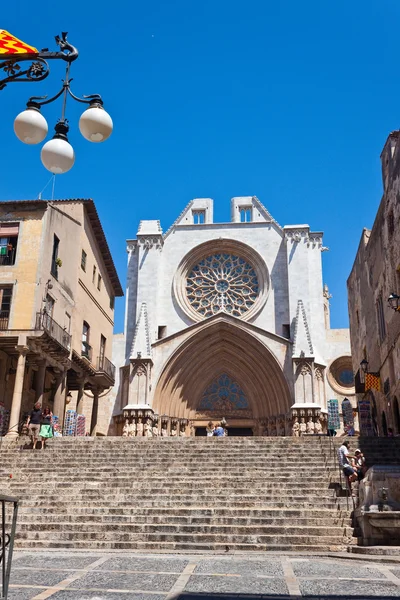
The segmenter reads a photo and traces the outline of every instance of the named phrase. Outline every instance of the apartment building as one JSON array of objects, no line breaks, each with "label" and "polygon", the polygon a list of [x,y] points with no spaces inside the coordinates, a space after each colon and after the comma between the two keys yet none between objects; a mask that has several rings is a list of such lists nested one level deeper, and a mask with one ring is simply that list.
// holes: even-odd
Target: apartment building
[{"label": "apartment building", "polygon": [[101,398],[114,383],[115,368],[111,360],[115,297],[124,295],[93,200],[51,200],[37,200],[0,202],[0,400],[6,412],[11,411],[6,431],[8,435],[17,435],[18,425],[36,400],[51,408],[62,424],[67,403],[86,416],[86,430],[92,434],[108,432],[106,412],[103,417]]}]

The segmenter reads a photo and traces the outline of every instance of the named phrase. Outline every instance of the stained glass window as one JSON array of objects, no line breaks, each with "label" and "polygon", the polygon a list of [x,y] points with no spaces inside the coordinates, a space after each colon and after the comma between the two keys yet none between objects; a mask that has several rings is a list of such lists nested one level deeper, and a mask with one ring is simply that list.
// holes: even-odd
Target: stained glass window
[{"label": "stained glass window", "polygon": [[205,258],[192,268],[187,278],[186,289],[188,300],[192,307],[202,316],[209,317],[220,312],[225,312],[239,317],[248,311],[256,301],[259,293],[259,282],[254,268],[244,259],[236,255],[222,253],[212,255]]},{"label": "stained glass window", "polygon": [[203,393],[199,408],[200,411],[217,411],[221,413],[228,413],[234,410],[243,410],[249,408],[249,404],[245,395],[241,387],[226,374],[222,374],[209,385]]}]

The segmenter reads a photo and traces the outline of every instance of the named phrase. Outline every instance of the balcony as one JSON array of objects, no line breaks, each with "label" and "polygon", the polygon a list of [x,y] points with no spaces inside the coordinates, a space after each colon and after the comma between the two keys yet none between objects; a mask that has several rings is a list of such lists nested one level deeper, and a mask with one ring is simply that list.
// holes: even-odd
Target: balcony
[{"label": "balcony", "polygon": [[9,320],[9,310],[2,310],[4,311],[0,311],[0,331],[4,331],[8,330]]},{"label": "balcony", "polygon": [[7,251],[7,253],[5,254],[0,255],[0,266],[10,265],[14,265],[15,264],[15,260],[16,250],[14,247],[12,250]]},{"label": "balcony", "polygon": [[91,362],[92,358],[92,348],[87,342],[82,340],[82,345],[81,356],[85,358]]},{"label": "balcony", "polygon": [[44,312],[39,312],[36,316],[36,320],[35,329],[45,331],[51,339],[55,341],[64,349],[69,351],[71,347],[71,335],[55,321],[54,321],[50,315]]},{"label": "balcony", "polygon": [[115,382],[115,372],[116,368],[114,364],[104,356],[100,356],[97,360],[97,370],[103,372],[110,377],[110,379],[114,380]]}]

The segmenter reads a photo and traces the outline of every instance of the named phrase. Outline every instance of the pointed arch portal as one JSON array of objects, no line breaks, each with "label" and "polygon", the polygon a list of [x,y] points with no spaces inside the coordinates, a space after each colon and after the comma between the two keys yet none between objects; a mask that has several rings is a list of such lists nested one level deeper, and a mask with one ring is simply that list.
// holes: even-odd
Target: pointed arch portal
[{"label": "pointed arch portal", "polygon": [[[164,367],[156,386],[153,407],[158,414],[205,423],[211,418],[220,419],[225,416],[231,425],[236,420],[238,426],[245,424],[254,426],[263,419],[276,415],[287,414],[293,402],[287,381],[279,363],[268,347],[244,328],[240,322],[231,317],[222,316],[217,318],[211,318],[177,348]],[[218,389],[220,393],[218,402]]]}]

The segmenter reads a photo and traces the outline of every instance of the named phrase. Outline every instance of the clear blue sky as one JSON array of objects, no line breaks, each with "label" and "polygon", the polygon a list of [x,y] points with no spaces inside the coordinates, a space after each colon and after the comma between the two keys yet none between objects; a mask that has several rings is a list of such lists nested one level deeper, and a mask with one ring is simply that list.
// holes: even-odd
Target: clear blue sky
[{"label": "clear blue sky", "polygon": [[[90,144],[81,137],[77,125],[82,106],[71,102],[67,114],[71,124],[70,140],[76,151],[76,164],[68,174],[57,177],[55,198],[91,197],[95,200],[121,280],[125,284],[126,258],[125,239],[135,237],[139,219],[159,219],[165,231],[192,197],[214,197],[216,222],[229,220],[229,201],[232,196],[257,195],[280,224],[308,223],[313,229],[325,231],[324,279],[333,295],[331,303],[332,327],[348,326],[346,283],[364,225],[371,227],[382,193],[379,156],[388,133],[400,125],[400,86],[398,30],[400,19],[399,0],[340,1],[201,0],[90,2],[70,0],[68,4],[45,0],[38,5],[22,0],[3,8],[1,26],[34,46],[54,48],[53,35],[68,30],[69,40],[79,48],[80,58],[73,65],[73,91],[77,94],[101,93],[116,127],[112,136],[105,144]],[[51,176],[40,163],[40,146],[24,146],[15,138],[12,127],[15,114],[24,109],[28,96],[55,92],[62,76],[62,64],[54,61],[50,77],[40,84],[12,84],[0,92],[1,126],[1,199],[34,199]],[[116,331],[123,330],[124,299],[117,302]],[[59,112],[60,104],[50,106],[44,113],[51,127]]]}]

